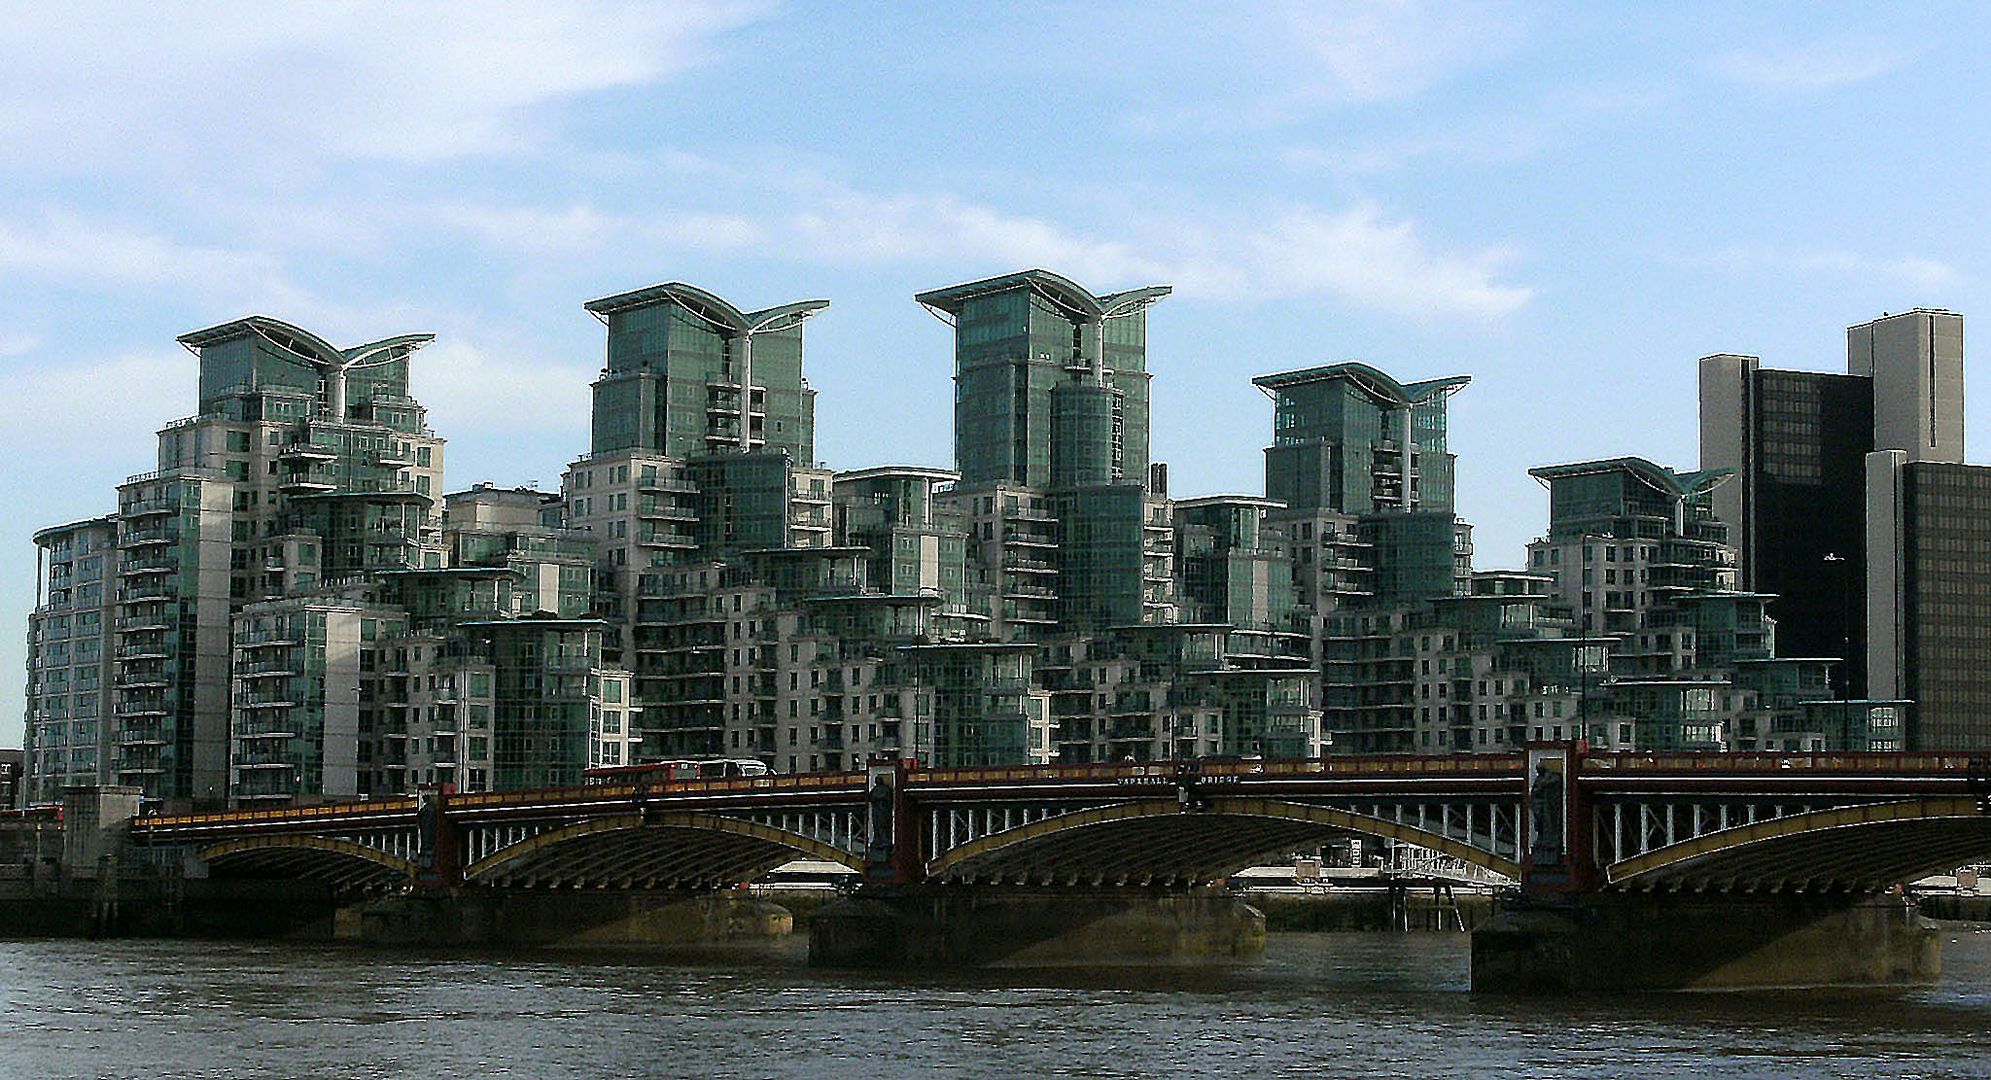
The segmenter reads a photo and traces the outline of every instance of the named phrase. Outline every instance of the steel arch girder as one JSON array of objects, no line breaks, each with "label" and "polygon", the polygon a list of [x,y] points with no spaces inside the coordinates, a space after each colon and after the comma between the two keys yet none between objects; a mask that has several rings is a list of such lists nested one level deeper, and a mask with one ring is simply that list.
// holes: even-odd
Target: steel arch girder
[{"label": "steel arch girder", "polygon": [[930,861],[926,870],[929,878],[965,873],[973,877],[973,863],[1030,843],[1076,830],[1154,818],[1208,819],[1236,818],[1248,821],[1277,821],[1319,826],[1323,831],[1352,833],[1396,840],[1437,851],[1507,877],[1518,878],[1521,869],[1515,861],[1455,839],[1410,825],[1324,806],[1257,797],[1216,797],[1208,799],[1204,809],[1186,813],[1176,802],[1156,800],[1124,802],[1052,816],[963,843]]},{"label": "steel arch girder", "polygon": [[[1991,854],[1991,821],[1978,811],[1975,800],[1967,797],[1932,797],[1891,802],[1857,804],[1778,817],[1710,832],[1604,866],[1605,880],[1610,886],[1673,885],[1719,880],[1742,885],[1781,882],[1786,869],[1793,873],[1855,882],[1870,889],[1900,883],[1879,878],[1913,879],[1966,863],[1972,854]],[[1949,832],[1948,822],[1956,833],[1954,848],[1939,837],[1921,837],[1916,850],[1927,853],[1905,861],[1897,857],[1900,847],[1873,841],[1892,827],[1924,826],[1919,832]],[[1787,868],[1779,852],[1806,842],[1847,854],[1845,860],[1825,867],[1813,851],[1807,867]]]},{"label": "steel arch girder", "polygon": [[[363,877],[398,875],[412,879],[418,868],[412,860],[349,840],[331,837],[288,834],[279,835],[238,837],[206,846],[195,851],[198,858],[210,864],[223,863],[236,856],[289,853],[338,856],[346,868],[350,868],[350,861],[369,863],[380,869]],[[332,876],[338,878],[351,877],[344,872]],[[312,873],[285,876],[312,877]],[[312,857],[312,863],[322,861]]]},{"label": "steel arch girder", "polygon": [[637,837],[643,829],[700,831],[719,836],[727,835],[760,841],[794,850],[797,858],[812,858],[862,870],[862,858],[816,838],[749,821],[698,812],[668,812],[651,814],[629,813],[583,820],[540,832],[520,842],[498,849],[463,868],[465,882],[487,881],[502,875],[528,872],[524,861],[536,855],[550,853],[563,846],[603,834],[624,833]]}]

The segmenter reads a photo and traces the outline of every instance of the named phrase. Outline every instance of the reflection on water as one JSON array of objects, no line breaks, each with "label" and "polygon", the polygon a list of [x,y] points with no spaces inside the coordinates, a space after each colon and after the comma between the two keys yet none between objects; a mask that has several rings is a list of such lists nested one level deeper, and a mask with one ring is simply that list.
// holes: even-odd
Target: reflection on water
[{"label": "reflection on water", "polygon": [[1502,1075],[1991,1076],[1991,932],[1962,928],[1946,932],[1944,984],[1916,992],[1678,995],[1522,1001],[1467,993],[1467,938],[1456,934],[1274,934],[1264,962],[1225,968],[1011,969],[910,976],[818,972],[803,966],[799,941],[774,950],[657,954],[412,955],[327,947],[173,942],[0,941],[0,1076],[486,1076],[767,1075],[1142,1076],[1195,1073],[1456,1077]]}]

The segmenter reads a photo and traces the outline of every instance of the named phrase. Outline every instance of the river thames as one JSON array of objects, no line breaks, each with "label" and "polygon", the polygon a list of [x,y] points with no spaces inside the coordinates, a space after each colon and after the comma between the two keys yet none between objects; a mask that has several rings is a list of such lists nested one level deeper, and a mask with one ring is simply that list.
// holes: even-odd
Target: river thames
[{"label": "river thames", "polygon": [[663,955],[576,953],[414,955],[334,947],[164,941],[0,941],[0,1077],[195,1077],[1036,1076],[1275,1075],[1444,1077],[1657,1075],[1991,1077],[1991,929],[1951,925],[1944,929],[1945,980],[1935,988],[1904,992],[1669,995],[1577,1000],[1520,1000],[1469,994],[1467,937],[1448,934],[1274,934],[1264,961],[1224,968],[1016,969],[910,976],[819,972],[803,967],[799,939],[774,949]]}]

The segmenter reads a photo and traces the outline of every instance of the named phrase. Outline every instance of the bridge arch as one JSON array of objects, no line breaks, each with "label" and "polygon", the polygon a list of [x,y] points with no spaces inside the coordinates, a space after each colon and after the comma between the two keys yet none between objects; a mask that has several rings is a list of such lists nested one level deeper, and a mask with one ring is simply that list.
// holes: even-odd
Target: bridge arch
[{"label": "bridge arch", "polygon": [[629,813],[579,821],[546,831],[497,850],[464,867],[465,882],[498,885],[534,883],[586,887],[713,887],[751,880],[787,862],[807,857],[862,871],[862,857],[810,836],[753,822],[704,813],[674,812],[653,814]]},{"label": "bridge arch", "polygon": [[227,876],[285,878],[324,881],[336,887],[385,885],[411,879],[418,869],[412,860],[341,838],[281,834],[233,838],[200,848],[195,854],[211,868]]},{"label": "bridge arch", "polygon": [[1174,801],[1146,800],[1112,804],[1046,818],[970,841],[941,854],[927,867],[930,878],[964,880],[1066,880],[1076,882],[1108,882],[1126,879],[1183,882],[1210,881],[1341,833],[1386,838],[1430,849],[1504,876],[1519,877],[1520,868],[1514,860],[1426,829],[1330,807],[1263,798],[1215,797],[1200,811],[1185,813]]},{"label": "bridge arch", "polygon": [[1617,862],[1605,868],[1606,881],[1613,887],[1636,889],[1780,889],[1788,887],[1876,891],[1948,870],[1991,855],[1991,816],[1980,813],[1973,798],[1934,797],[1839,807],[1791,815],[1709,833]]}]

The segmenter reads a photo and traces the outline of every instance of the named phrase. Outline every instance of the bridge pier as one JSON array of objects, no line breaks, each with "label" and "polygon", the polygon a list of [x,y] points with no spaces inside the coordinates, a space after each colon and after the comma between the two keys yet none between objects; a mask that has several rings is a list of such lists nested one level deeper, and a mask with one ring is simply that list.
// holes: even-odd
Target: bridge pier
[{"label": "bridge pier", "polygon": [[498,946],[551,947],[667,946],[778,938],[793,932],[793,918],[787,909],[740,891],[702,892],[472,888],[424,891],[372,901],[359,909],[356,939],[367,945],[431,947]]},{"label": "bridge pier", "polygon": [[1939,937],[1908,903],[1897,897],[1817,894],[1605,893],[1576,896],[1558,906],[1514,906],[1472,933],[1471,981],[1474,992],[1537,994],[1588,992],[1899,986],[1933,984],[1940,975]]},{"label": "bridge pier", "polygon": [[810,962],[812,966],[846,968],[953,967],[995,964],[1093,964],[1218,962],[1261,955],[1265,945],[1265,916],[1238,898],[1218,891],[1153,892],[1106,890],[1080,892],[1016,891],[976,887],[869,888],[825,907],[810,922]]}]

